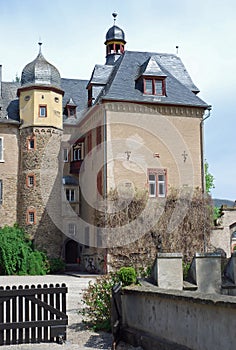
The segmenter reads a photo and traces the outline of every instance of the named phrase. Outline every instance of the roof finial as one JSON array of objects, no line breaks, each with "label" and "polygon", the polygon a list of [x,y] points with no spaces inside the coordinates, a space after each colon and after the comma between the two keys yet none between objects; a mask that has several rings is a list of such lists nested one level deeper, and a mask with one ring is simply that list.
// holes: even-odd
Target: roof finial
[{"label": "roof finial", "polygon": [[114,19],[114,24],[115,26],[116,16],[117,18],[117,13],[115,12],[113,12],[112,15]]},{"label": "roof finial", "polygon": [[39,43],[38,41],[39,49],[39,53],[41,53],[41,49],[42,43],[41,37],[39,37]]}]

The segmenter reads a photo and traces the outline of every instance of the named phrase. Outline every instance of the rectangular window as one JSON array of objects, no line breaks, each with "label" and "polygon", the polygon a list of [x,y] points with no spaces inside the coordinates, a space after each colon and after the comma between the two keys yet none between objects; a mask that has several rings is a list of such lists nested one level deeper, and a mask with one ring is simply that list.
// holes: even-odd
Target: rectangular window
[{"label": "rectangular window", "polygon": [[35,136],[31,137],[29,137],[27,141],[27,146],[28,150],[34,150],[36,147]]},{"label": "rectangular window", "polygon": [[150,79],[145,78],[144,81],[144,94],[164,96],[166,95],[165,88],[165,81],[164,79],[148,78]]},{"label": "rectangular window", "polygon": [[47,106],[45,105],[40,105],[39,108],[39,117],[42,117],[43,118],[47,117]]},{"label": "rectangular window", "polygon": [[73,189],[66,189],[66,199],[70,202],[75,202],[75,190]]},{"label": "rectangular window", "polygon": [[155,95],[163,95],[163,81],[161,80],[156,80],[154,81],[155,87]]},{"label": "rectangular window", "polygon": [[73,148],[73,160],[75,161],[79,160],[83,160],[84,156],[84,145],[83,143],[80,143],[76,144]]},{"label": "rectangular window", "polygon": [[153,94],[153,83],[152,79],[145,79],[145,93],[148,94]]},{"label": "rectangular window", "polygon": [[0,205],[2,205],[3,201],[3,182],[4,181],[0,180]]},{"label": "rectangular window", "polygon": [[4,151],[3,144],[3,137],[0,137],[0,162],[3,162],[4,160],[4,155],[3,152],[4,154],[3,149]]},{"label": "rectangular window", "polygon": [[158,196],[161,197],[165,197],[166,191],[165,176],[166,175],[158,175]]},{"label": "rectangular window", "polygon": [[34,209],[31,209],[27,211],[27,223],[30,224],[36,224],[36,214]]},{"label": "rectangular window", "polygon": [[35,185],[35,178],[34,174],[29,174],[31,175],[27,175],[27,181],[26,179],[27,183],[27,187],[34,187]]},{"label": "rectangular window", "polygon": [[149,192],[149,196],[152,197],[166,197],[166,170],[164,169],[150,169],[148,172],[148,178]]},{"label": "rectangular window", "polygon": [[149,196],[152,197],[156,197],[156,175],[154,174],[149,174]]},{"label": "rectangular window", "polygon": [[73,223],[69,223],[68,227],[68,231],[69,235],[71,235],[75,236],[76,232],[76,225]]},{"label": "rectangular window", "polygon": [[63,150],[63,160],[64,162],[68,162],[68,150],[69,149],[65,148]]}]

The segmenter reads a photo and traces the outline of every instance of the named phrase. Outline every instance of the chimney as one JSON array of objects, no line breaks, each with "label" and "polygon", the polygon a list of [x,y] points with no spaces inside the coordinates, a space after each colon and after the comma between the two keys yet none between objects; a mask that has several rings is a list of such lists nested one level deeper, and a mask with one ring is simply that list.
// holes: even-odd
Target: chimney
[{"label": "chimney", "polygon": [[2,96],[2,65],[0,65],[0,99]]}]

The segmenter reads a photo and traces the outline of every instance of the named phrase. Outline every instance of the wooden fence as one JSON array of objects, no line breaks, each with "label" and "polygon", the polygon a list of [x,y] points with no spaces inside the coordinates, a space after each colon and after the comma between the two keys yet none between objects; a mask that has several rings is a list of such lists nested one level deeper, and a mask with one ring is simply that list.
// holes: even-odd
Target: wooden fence
[{"label": "wooden fence", "polygon": [[66,298],[67,288],[65,284],[48,285],[44,284],[43,286],[39,285],[23,286],[0,287],[0,345],[5,345],[26,343],[47,342],[56,340],[60,342],[66,339],[66,326],[68,323],[68,318],[66,314]]}]

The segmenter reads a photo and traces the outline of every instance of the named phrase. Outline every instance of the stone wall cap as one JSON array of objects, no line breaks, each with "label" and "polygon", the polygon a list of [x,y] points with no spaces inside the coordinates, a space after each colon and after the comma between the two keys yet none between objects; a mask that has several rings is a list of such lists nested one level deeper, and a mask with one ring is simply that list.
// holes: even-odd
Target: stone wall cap
[{"label": "stone wall cap", "polygon": [[221,254],[219,253],[195,253],[194,257],[197,258],[221,258]]},{"label": "stone wall cap", "polygon": [[168,259],[175,258],[181,258],[182,260],[183,256],[182,253],[157,253],[157,257],[158,259],[163,258],[170,258]]}]

